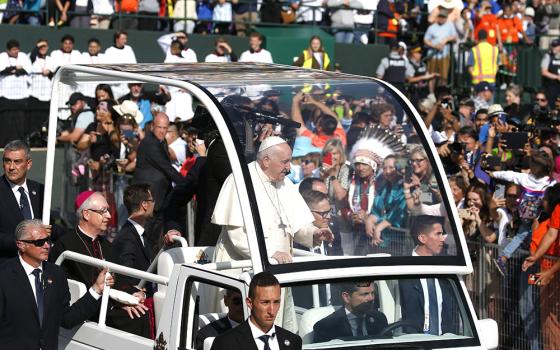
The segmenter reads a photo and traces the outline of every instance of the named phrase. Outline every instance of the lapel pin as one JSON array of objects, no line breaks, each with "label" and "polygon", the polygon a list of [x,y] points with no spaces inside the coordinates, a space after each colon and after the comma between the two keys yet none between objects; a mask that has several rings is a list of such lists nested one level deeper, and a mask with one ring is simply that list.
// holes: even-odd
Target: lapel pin
[{"label": "lapel pin", "polygon": [[369,322],[373,323],[374,322],[374,318],[373,317],[369,317]]},{"label": "lapel pin", "polygon": [[50,278],[47,278],[47,282],[48,284],[52,284],[53,282],[52,278],[48,277]]},{"label": "lapel pin", "polygon": [[288,347],[289,346],[291,345],[290,341],[287,339],[284,340],[284,345]]},{"label": "lapel pin", "polygon": [[32,191],[32,193],[31,191],[32,195],[36,195],[36,191]]}]

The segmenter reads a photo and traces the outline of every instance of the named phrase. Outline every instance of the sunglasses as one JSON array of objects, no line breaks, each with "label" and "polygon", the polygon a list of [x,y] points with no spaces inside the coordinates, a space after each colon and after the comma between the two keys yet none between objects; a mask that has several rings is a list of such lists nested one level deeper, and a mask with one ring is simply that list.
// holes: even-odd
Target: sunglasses
[{"label": "sunglasses", "polygon": [[411,163],[414,164],[419,164],[426,160],[425,158],[420,158],[422,159],[411,159]]},{"label": "sunglasses", "polygon": [[49,237],[46,238],[34,240],[20,240],[18,241],[34,245],[36,247],[40,247],[44,246],[45,242],[49,244],[49,247],[52,243],[51,238]]},{"label": "sunglasses", "polygon": [[309,159],[306,159],[301,162],[306,165],[307,165],[311,163],[313,163],[313,161]]},{"label": "sunglasses", "polygon": [[539,102],[546,102],[547,100],[548,99],[540,98],[536,98],[535,100]]}]

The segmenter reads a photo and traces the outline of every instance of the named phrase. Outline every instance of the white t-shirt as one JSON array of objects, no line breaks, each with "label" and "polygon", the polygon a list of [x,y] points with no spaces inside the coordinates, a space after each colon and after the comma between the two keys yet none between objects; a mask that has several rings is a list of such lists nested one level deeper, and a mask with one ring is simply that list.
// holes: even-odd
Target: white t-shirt
[{"label": "white t-shirt", "polygon": [[137,63],[136,57],[133,50],[130,46],[126,45],[122,48],[118,48],[114,46],[109,47],[105,52],[105,58],[108,63],[119,64],[123,63],[126,64]]},{"label": "white t-shirt", "polygon": [[239,59],[239,62],[254,62],[269,63],[273,63],[273,60],[270,52],[264,49],[262,49],[257,52],[251,52],[250,50],[244,51],[241,55]]}]

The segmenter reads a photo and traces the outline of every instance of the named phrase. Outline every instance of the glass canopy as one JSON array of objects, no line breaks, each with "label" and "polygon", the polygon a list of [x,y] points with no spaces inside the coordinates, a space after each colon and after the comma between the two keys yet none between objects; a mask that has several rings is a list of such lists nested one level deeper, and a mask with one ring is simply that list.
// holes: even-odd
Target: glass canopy
[{"label": "glass canopy", "polygon": [[[136,65],[97,65],[81,71],[75,67],[62,71],[61,82],[84,81],[148,81],[152,83],[170,84],[174,81],[187,82],[206,92],[221,113],[236,149],[227,152],[235,152],[240,163],[250,205],[247,209],[253,213],[254,237],[249,229],[247,240],[257,242],[263,268],[278,273],[302,270],[341,267],[415,265],[430,265],[471,267],[465,258],[464,243],[456,215],[451,215],[452,198],[439,160],[434,157],[435,150],[421,119],[404,96],[382,81],[357,76],[277,65],[249,64],[140,64]],[[264,133],[281,136],[297,149],[298,136],[308,136],[318,148],[312,148],[319,166],[312,176],[323,177],[327,185],[331,200],[326,210],[316,210],[314,225],[329,227],[334,234],[334,242],[309,245],[309,239],[298,240],[298,235],[291,233],[290,245],[296,257],[292,264],[277,264],[273,257],[276,247],[264,237],[291,223],[281,213],[276,220],[265,220],[262,213],[272,200],[270,195],[255,192],[248,165],[255,160]],[[335,161],[348,170],[346,177],[338,179],[345,187],[346,196],[334,196],[330,175],[321,174]],[[291,173],[287,177],[296,180],[311,157],[295,152],[287,167]],[[319,149],[334,135],[343,144],[342,151]],[[427,254],[415,254],[418,243],[429,248]],[[207,118],[217,117],[211,112]]]}]

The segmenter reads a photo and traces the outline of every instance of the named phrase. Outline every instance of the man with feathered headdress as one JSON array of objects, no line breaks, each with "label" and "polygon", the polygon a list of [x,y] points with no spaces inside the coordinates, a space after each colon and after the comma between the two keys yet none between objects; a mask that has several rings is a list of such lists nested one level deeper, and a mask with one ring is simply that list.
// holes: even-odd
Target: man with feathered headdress
[{"label": "man with feathered headdress", "polygon": [[404,151],[404,147],[395,135],[385,130],[378,127],[365,129],[361,136],[352,149],[351,156],[354,166],[354,172],[351,179],[348,195],[349,208],[343,211],[343,215],[351,222],[354,234],[354,242],[357,249],[354,253],[362,255],[369,253],[369,238],[374,238],[370,229],[369,234],[366,230],[365,224],[374,204],[376,188],[375,179],[375,174],[387,156]]}]

